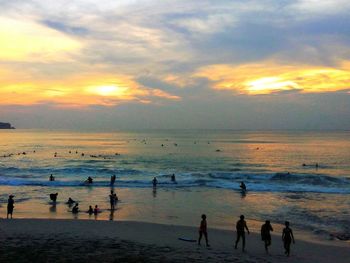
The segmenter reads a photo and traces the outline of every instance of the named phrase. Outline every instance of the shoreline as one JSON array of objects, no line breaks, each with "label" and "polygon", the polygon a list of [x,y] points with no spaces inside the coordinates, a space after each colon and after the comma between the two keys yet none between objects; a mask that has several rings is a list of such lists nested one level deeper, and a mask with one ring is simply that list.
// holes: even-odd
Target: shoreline
[{"label": "shoreline", "polygon": [[53,219],[0,219],[0,235],[1,245],[0,261],[9,262],[31,262],[20,260],[19,251],[28,258],[34,255],[41,255],[37,262],[56,262],[55,255],[60,257],[59,262],[70,262],[74,257],[77,261],[92,262],[98,258],[104,262],[179,262],[184,260],[196,262],[248,262],[347,262],[350,255],[349,243],[345,242],[332,241],[320,243],[307,241],[296,235],[296,244],[291,247],[291,257],[287,258],[284,254],[283,246],[280,235],[273,234],[272,238],[271,255],[266,255],[263,244],[258,233],[252,233],[246,236],[246,253],[233,249],[236,233],[232,231],[217,229],[208,228],[210,248],[205,248],[203,240],[200,248],[197,244],[178,240],[179,237],[198,239],[198,228],[185,226],[156,224],[152,223],[129,221],[120,221]]}]

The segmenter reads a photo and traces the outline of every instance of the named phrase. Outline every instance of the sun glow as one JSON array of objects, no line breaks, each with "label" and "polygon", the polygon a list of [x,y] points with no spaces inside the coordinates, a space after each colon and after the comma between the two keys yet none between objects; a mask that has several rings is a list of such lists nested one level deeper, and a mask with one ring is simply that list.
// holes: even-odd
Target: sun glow
[{"label": "sun glow", "polygon": [[118,97],[123,95],[127,92],[128,88],[126,87],[122,87],[115,85],[105,85],[107,86],[103,86],[91,87],[90,86],[89,91],[98,95],[105,96],[116,96]]},{"label": "sun glow", "polygon": [[253,95],[266,94],[293,90],[305,93],[311,93],[332,92],[350,89],[350,63],[346,61],[342,63],[336,68],[332,68],[303,65],[287,65],[279,64],[273,61],[269,61],[259,64],[253,64],[233,65],[223,64],[213,65],[201,68],[192,77],[206,78],[212,82],[212,88],[218,90],[230,90],[237,93]]}]

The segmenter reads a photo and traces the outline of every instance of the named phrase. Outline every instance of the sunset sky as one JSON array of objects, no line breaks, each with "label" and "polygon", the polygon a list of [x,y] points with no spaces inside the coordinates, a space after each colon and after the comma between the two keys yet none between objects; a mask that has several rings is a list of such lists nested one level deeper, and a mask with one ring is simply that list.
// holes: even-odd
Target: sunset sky
[{"label": "sunset sky", "polygon": [[218,0],[212,1],[168,0],[118,0],[112,1],[20,0],[0,1],[0,121],[7,121],[20,128],[89,129],[103,130],[124,129],[176,128],[231,129],[350,129],[350,1],[346,0]]}]

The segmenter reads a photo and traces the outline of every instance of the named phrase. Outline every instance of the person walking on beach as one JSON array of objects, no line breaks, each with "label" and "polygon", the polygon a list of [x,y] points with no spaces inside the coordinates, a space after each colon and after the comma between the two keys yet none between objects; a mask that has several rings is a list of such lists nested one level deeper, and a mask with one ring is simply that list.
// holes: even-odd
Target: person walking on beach
[{"label": "person walking on beach", "polygon": [[285,228],[283,229],[282,238],[284,245],[285,250],[285,254],[289,257],[290,253],[290,247],[292,240],[294,245],[295,243],[295,242],[292,230],[289,226],[290,223],[287,220],[285,223]]},{"label": "person walking on beach", "polygon": [[273,229],[269,220],[266,220],[265,224],[262,225],[261,230],[261,237],[263,242],[264,240],[265,248],[266,253],[268,253],[268,248],[271,244],[271,236],[270,231],[273,231]]},{"label": "person walking on beach", "polygon": [[10,214],[11,218],[12,219],[13,212],[14,206],[14,201],[13,197],[15,196],[11,195],[10,195],[8,199],[7,212],[7,219],[8,219]]},{"label": "person walking on beach", "polygon": [[202,218],[199,229],[199,232],[198,245],[200,245],[203,234],[204,235],[206,243],[207,248],[208,247],[210,246],[208,242],[207,226],[206,215],[204,214],[202,214],[201,218]]},{"label": "person walking on beach", "polygon": [[236,224],[237,238],[235,244],[235,249],[237,249],[237,246],[240,240],[241,237],[242,239],[242,250],[244,253],[245,249],[245,228],[247,231],[249,235],[250,233],[250,232],[248,228],[245,220],[244,219],[244,215],[242,215],[240,216],[240,220],[238,220]]}]

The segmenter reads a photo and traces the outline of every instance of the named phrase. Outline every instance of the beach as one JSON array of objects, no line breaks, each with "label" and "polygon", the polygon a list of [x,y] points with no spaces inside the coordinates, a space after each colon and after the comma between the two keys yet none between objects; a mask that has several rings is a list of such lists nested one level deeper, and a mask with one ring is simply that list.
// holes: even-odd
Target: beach
[{"label": "beach", "polygon": [[301,240],[296,235],[296,244],[292,245],[290,258],[285,257],[280,235],[273,235],[270,250],[270,255],[266,255],[259,234],[255,233],[246,236],[247,241],[245,253],[241,252],[240,245],[238,250],[233,249],[236,234],[232,231],[213,229],[208,229],[210,248],[206,247],[203,241],[201,247],[194,243],[178,240],[179,236],[196,240],[198,228],[181,226],[156,224],[140,222],[124,221],[66,220],[32,219],[14,219],[10,220],[2,219],[0,223],[0,262],[317,262],[321,263],[332,262],[348,262],[350,251],[347,243],[331,242],[322,244]]}]

